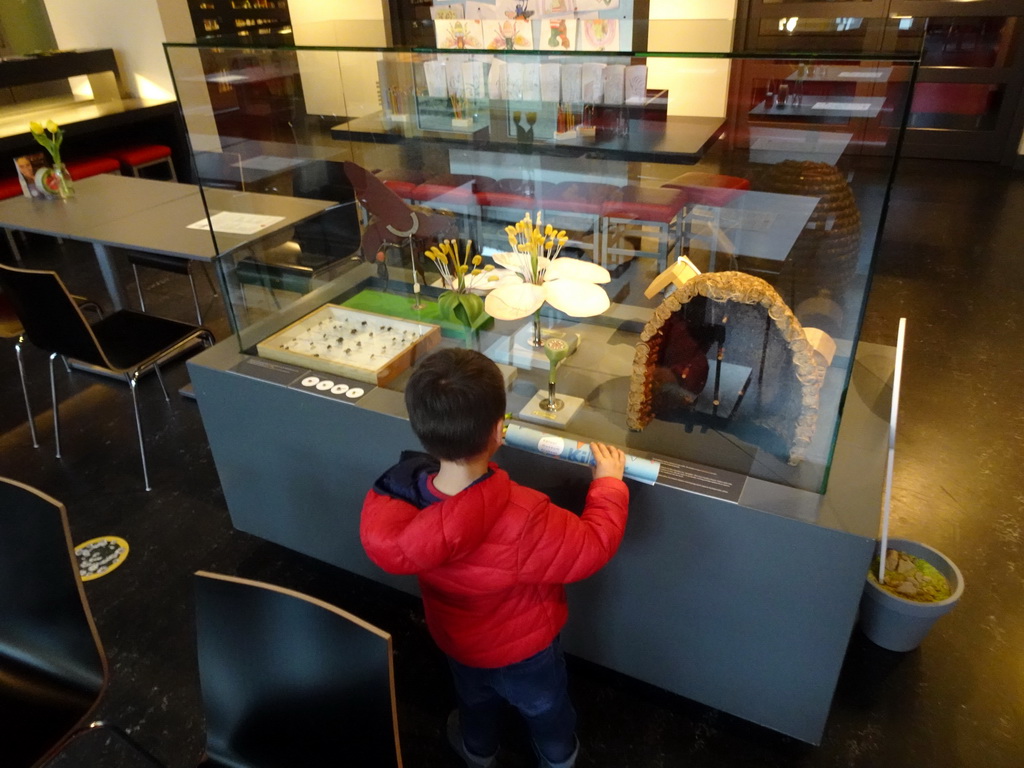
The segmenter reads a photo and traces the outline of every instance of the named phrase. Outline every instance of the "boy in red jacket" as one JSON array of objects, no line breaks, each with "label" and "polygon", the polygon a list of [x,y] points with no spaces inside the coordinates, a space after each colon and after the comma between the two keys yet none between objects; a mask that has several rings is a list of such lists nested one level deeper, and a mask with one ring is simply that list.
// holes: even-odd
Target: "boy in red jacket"
[{"label": "boy in red jacket", "polygon": [[361,539],[368,556],[386,572],[418,576],[428,628],[439,647],[449,657],[459,706],[449,719],[448,739],[469,768],[494,766],[503,701],[511,704],[524,716],[543,768],[572,768],[577,757],[576,714],[568,697],[565,666],[557,638],[568,616],[564,584],[584,579],[607,563],[619,547],[627,518],[628,490],[622,480],[625,456],[618,448],[592,443],[596,465],[582,517],[555,505],[546,495],[511,481],[508,474],[489,461],[502,443],[506,403],[504,380],[496,365],[480,353],[463,349],[443,349],[419,363],[404,391],[412,428],[429,454],[408,452],[378,479],[365,499],[361,519]]}]

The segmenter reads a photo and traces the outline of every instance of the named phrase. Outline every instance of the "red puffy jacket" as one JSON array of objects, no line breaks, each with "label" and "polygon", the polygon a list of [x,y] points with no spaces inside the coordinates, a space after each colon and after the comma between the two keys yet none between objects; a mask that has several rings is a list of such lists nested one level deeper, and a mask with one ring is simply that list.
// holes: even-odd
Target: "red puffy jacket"
[{"label": "red puffy jacket", "polygon": [[561,630],[568,616],[564,584],[587,578],[611,559],[620,544],[627,518],[628,488],[617,478],[600,478],[591,483],[582,517],[556,505],[542,493],[512,482],[507,473],[492,464],[484,477],[452,497],[433,503],[423,497],[424,475],[436,473],[439,464],[427,455],[406,453],[402,461],[379,478],[365,499],[361,519],[361,540],[369,558],[388,573],[418,575],[429,630],[441,650],[463,664],[488,669],[518,662],[546,648]]}]

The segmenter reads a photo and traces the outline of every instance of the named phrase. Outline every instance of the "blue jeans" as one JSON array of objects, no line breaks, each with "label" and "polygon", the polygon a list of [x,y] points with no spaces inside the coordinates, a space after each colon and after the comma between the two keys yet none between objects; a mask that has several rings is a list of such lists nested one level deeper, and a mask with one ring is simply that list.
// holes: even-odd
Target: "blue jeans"
[{"label": "blue jeans", "polygon": [[499,743],[500,717],[504,701],[516,708],[524,718],[535,746],[549,763],[559,763],[569,759],[575,750],[576,713],[569,698],[565,663],[558,638],[548,648],[520,662],[494,669],[469,667],[449,658],[455,684],[463,741],[468,751],[483,758],[497,753]]}]

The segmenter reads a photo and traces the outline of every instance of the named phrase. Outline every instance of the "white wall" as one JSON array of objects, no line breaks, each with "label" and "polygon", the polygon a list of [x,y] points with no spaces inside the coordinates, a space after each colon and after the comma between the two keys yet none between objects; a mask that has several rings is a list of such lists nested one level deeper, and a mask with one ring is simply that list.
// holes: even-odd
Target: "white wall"
[{"label": "white wall", "polygon": [[[650,0],[649,51],[731,52],[736,13],[737,0]],[[651,57],[647,61],[649,72],[649,87],[669,90],[669,114],[720,117],[724,117],[727,109],[730,61],[721,59],[664,59]],[[687,20],[686,24],[658,24],[656,20]]]},{"label": "white wall", "polygon": [[[377,111],[379,107],[376,61],[381,57],[377,54],[345,52],[334,54],[323,51],[298,53],[298,60],[307,112],[311,114],[359,116]],[[336,0],[332,3],[321,0],[290,0],[289,6],[295,43],[301,46],[343,46],[376,47],[384,46],[386,40],[382,0]]]},{"label": "white wall", "polygon": [[[163,24],[158,6],[160,0],[44,0],[58,48],[112,48],[116,53],[126,88],[132,96],[157,99],[174,98],[173,87],[161,44],[165,40]],[[176,0],[184,6],[184,0]]]}]

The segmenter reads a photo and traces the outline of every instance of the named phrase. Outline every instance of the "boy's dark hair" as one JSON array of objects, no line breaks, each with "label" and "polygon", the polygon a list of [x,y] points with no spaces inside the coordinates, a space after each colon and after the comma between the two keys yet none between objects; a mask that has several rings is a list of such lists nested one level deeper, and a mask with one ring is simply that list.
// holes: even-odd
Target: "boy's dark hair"
[{"label": "boy's dark hair", "polygon": [[405,401],[412,428],[427,452],[441,460],[458,461],[478,455],[487,448],[488,441],[497,422],[504,418],[506,406],[505,384],[500,369],[488,358],[477,351],[455,348],[446,348],[433,353],[420,362],[414,370],[405,390]]}]

